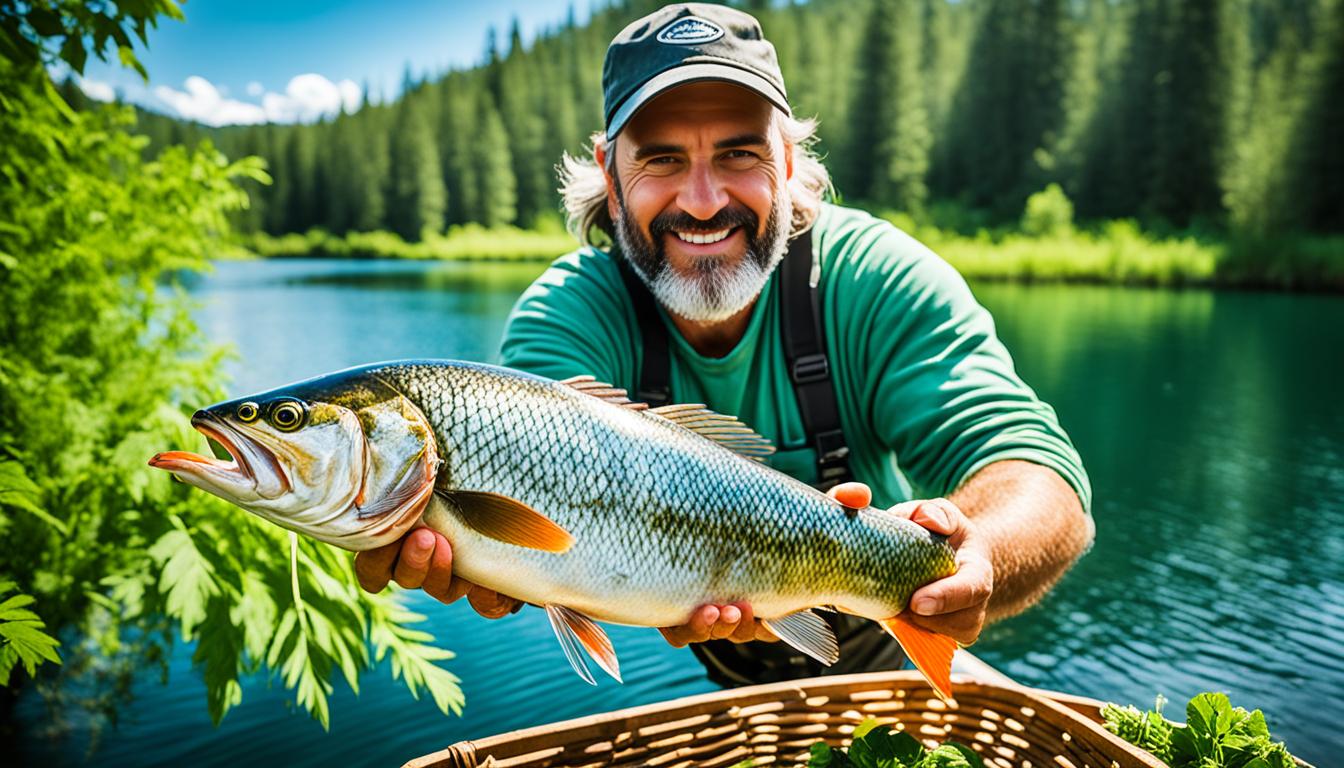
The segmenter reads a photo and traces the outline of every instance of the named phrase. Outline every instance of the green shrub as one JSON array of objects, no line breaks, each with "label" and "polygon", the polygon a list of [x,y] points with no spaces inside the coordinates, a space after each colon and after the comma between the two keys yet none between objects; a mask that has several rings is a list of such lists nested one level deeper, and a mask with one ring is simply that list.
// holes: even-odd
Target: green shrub
[{"label": "green shrub", "polygon": [[1071,231],[1073,227],[1073,204],[1058,184],[1051,183],[1042,191],[1032,194],[1027,200],[1021,222],[1021,230],[1024,234],[1037,237],[1064,234]]}]

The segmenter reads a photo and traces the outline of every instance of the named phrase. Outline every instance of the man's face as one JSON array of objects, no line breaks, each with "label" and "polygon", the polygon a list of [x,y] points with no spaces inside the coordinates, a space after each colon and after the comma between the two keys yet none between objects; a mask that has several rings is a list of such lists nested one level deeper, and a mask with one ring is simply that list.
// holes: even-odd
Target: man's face
[{"label": "man's face", "polygon": [[614,177],[608,175],[608,202],[620,247],[659,301],[672,312],[692,321],[708,323],[725,320],[751,304],[785,251],[792,215],[786,183],[791,173],[791,153],[773,119],[771,105],[749,91],[727,84],[710,82],[681,86],[648,103],[626,126],[615,142]]}]

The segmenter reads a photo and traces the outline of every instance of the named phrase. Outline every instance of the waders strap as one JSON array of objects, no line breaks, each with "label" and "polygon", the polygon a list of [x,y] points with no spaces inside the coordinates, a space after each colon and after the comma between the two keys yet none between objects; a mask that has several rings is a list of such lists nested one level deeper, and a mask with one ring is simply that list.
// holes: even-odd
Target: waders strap
[{"label": "waders strap", "polygon": [[670,356],[666,329],[658,315],[654,298],[642,280],[635,272],[623,255],[618,261],[619,268],[633,306],[642,339],[642,362],[634,401],[646,403],[651,407],[659,407],[670,403]]},{"label": "waders strap", "polygon": [[780,266],[781,273],[777,285],[780,297],[782,342],[805,433],[816,453],[817,471],[816,488],[826,490],[851,478],[848,460],[849,450],[842,431],[834,382],[822,330],[818,289],[820,266],[813,254],[810,230],[791,241],[788,253]]}]

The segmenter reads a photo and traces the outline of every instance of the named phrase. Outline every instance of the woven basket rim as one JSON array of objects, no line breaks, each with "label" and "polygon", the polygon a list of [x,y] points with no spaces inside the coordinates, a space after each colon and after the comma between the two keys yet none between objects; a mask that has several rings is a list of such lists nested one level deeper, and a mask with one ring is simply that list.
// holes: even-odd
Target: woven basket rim
[{"label": "woven basket rim", "polygon": [[[818,677],[716,691],[575,718],[474,739],[460,741],[443,749],[408,761],[403,768],[430,768],[434,766],[455,765],[456,756],[467,753],[485,755],[503,746],[518,747],[522,751],[554,745],[558,736],[565,735],[574,740],[590,737],[601,737],[614,731],[626,731],[710,710],[717,705],[743,707],[788,699],[802,699],[838,689],[871,690],[894,684],[924,683],[920,672],[903,670]],[[1168,768],[1159,759],[1104,729],[1097,720],[1102,702],[1084,697],[1032,688],[999,680],[987,681],[973,675],[953,673],[954,686],[1020,698],[1024,704],[1050,713],[1073,728],[1084,729],[1107,742],[1124,761],[1121,765],[1143,768]]]}]

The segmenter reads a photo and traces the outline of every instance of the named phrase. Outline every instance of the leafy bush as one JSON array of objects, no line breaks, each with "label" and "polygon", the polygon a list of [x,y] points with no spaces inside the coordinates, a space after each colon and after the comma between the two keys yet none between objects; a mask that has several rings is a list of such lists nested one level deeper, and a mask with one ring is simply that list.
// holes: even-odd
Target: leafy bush
[{"label": "leafy bush", "polygon": [[1058,184],[1051,183],[1043,190],[1033,194],[1027,199],[1021,223],[1021,229],[1024,234],[1036,237],[1068,233],[1073,228],[1073,204]]},{"label": "leafy bush", "polygon": [[1297,764],[1282,742],[1272,741],[1264,716],[1260,710],[1248,711],[1239,707],[1234,708],[1224,693],[1202,693],[1191,699],[1186,708],[1187,723],[1183,726],[1170,723],[1160,714],[1165,700],[1159,696],[1154,709],[1143,713],[1133,706],[1104,705],[1101,712],[1106,728],[1127,741],[1148,751],[1173,768],[1291,768]]},{"label": "leafy bush", "polygon": [[[222,502],[196,493],[145,466],[146,458],[165,447],[201,444],[184,409],[221,398],[221,351],[208,346],[190,319],[183,293],[174,287],[173,275],[206,268],[209,259],[230,253],[229,213],[247,204],[239,180],[266,180],[259,160],[228,161],[209,145],[169,148],[152,161],[142,159],[143,140],[127,134],[131,110],[107,107],[76,115],[59,99],[41,63],[10,56],[12,17],[6,15],[0,72],[0,352],[0,600],[0,685],[19,685],[33,676],[53,677],[53,664],[64,658],[59,680],[96,667],[111,697],[144,664],[161,663],[175,635],[197,643],[193,660],[206,679],[209,711],[216,721],[241,699],[240,676],[264,669],[277,675],[315,719],[328,723],[327,698],[337,673],[357,690],[358,675],[385,657],[414,694],[426,688],[444,712],[461,710],[462,697],[455,677],[434,663],[450,656],[433,645],[433,637],[405,626],[420,620],[386,596],[368,597],[357,588],[349,555],[305,539],[290,554],[284,532]],[[87,641],[59,646],[56,639],[79,633]],[[78,19],[67,15],[56,19],[77,34]],[[291,575],[291,558],[302,567]]]}]

